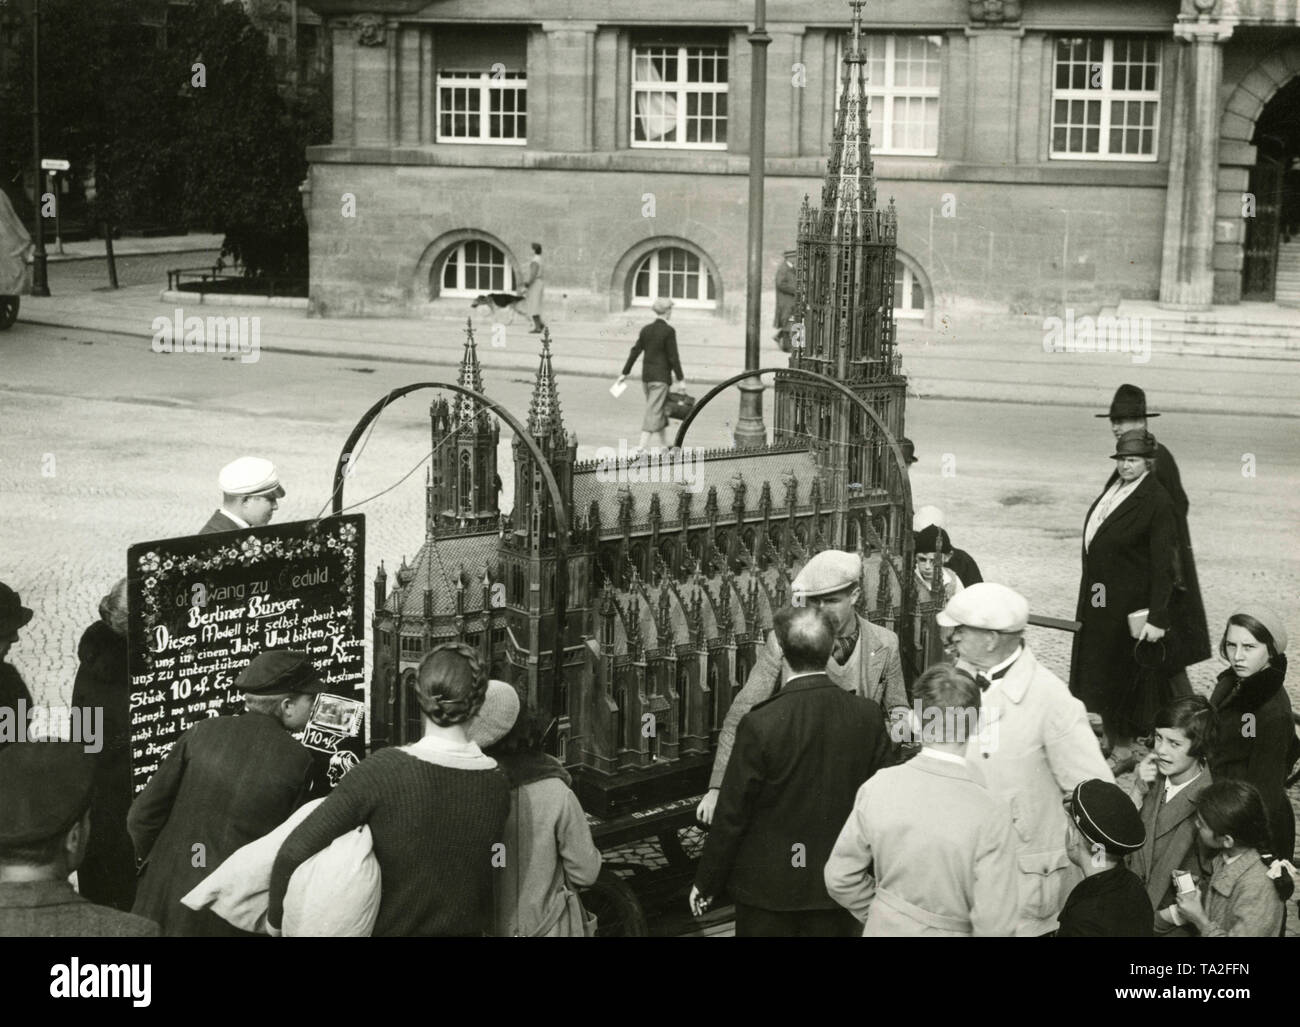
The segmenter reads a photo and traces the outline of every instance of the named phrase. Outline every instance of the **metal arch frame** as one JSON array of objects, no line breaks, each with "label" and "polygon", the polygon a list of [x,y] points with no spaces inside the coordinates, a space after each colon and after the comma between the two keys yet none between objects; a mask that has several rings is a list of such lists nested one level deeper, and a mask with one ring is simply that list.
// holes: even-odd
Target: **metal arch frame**
[{"label": "metal arch frame", "polygon": [[[392,390],[370,408],[356,424],[343,446],[335,468],[331,516],[340,516],[343,510],[343,490],[347,465],[357,443],[365,431],[386,407],[410,393],[426,389],[443,389],[468,397],[487,408],[509,425],[516,437],[525,445],[541,473],[554,504],[556,527],[556,568],[554,582],[554,596],[556,625],[554,650],[552,707],[558,705],[562,690],[566,619],[568,558],[570,523],[558,483],[540,448],[522,423],[502,405],[483,394],[458,384],[443,382],[418,382]],[[565,712],[552,708],[551,715],[557,718]]]},{"label": "metal arch frame", "polygon": [[[871,420],[883,434],[897,465],[903,488],[904,515],[900,533],[903,544],[903,567],[908,568],[912,565],[913,543],[911,528],[913,516],[912,494],[908,469],[899,444],[877,413],[859,396],[838,380],[819,372],[794,367],[776,368],[771,367],[749,370],[729,378],[715,386],[694,404],[682,422],[676,434],[673,445],[680,449],[688,429],[698,413],[719,394],[740,381],[765,374],[789,374],[830,386],[854,402]],[[900,581],[900,598],[907,607],[906,599],[913,591],[911,580]],[[900,609],[900,620],[905,612]]]}]

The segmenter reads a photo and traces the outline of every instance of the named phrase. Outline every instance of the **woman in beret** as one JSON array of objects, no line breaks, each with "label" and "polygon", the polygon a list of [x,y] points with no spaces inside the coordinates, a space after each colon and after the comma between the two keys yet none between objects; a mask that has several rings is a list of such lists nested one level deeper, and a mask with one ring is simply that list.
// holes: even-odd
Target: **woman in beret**
[{"label": "woman in beret", "polygon": [[1280,615],[1268,605],[1254,601],[1239,605],[1226,624],[1218,651],[1230,666],[1220,674],[1210,700],[1217,718],[1218,741],[1209,764],[1215,780],[1238,779],[1254,784],[1263,799],[1272,829],[1273,851],[1282,858],[1292,859],[1295,845],[1295,815],[1285,790],[1285,780],[1300,754],[1290,700],[1284,685],[1287,669],[1285,625]]},{"label": "woman in beret", "polygon": [[270,881],[268,924],[273,933],[281,927],[284,898],[292,872],[307,859],[356,827],[368,824],[381,873],[381,897],[373,936],[484,936],[491,930],[494,859],[510,805],[507,778],[467,735],[467,723],[482,707],[489,682],[475,648],[455,642],[436,646],[421,662],[414,691],[424,719],[424,736],[414,744],[378,750],[344,775],[327,799],[287,837],[276,856]]},{"label": "woman in beret", "polygon": [[[1173,503],[1153,472],[1157,443],[1152,434],[1140,429],[1123,433],[1115,446],[1116,477],[1090,507],[1084,524],[1081,577],[1075,618],[1082,625],[1075,638],[1070,686],[1091,712],[1100,714],[1112,750],[1109,763],[1117,775],[1135,767],[1134,738],[1151,730],[1151,718],[1166,697],[1158,694],[1162,682],[1182,670],[1177,637],[1166,637],[1170,624],[1170,606],[1174,585],[1174,561],[1178,538]],[[1131,624],[1143,624],[1135,633]]]},{"label": "woman in beret", "polygon": [[494,935],[501,937],[586,937],[590,922],[575,889],[594,884],[603,861],[563,763],[543,751],[543,741],[553,721],[536,710],[519,711],[518,695],[510,685],[493,681],[490,687],[504,689],[514,704],[496,703],[496,710],[489,711],[487,702],[469,732],[504,771],[511,785],[510,811],[504,830],[505,860],[494,878]]}]

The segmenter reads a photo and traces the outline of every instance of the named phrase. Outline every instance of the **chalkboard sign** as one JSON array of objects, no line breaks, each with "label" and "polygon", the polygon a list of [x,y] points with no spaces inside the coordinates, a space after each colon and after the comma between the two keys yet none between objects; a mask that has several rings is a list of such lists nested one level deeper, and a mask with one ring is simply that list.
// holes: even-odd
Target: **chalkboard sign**
[{"label": "chalkboard sign", "polygon": [[[128,550],[132,773],[135,792],[142,790],[181,732],[203,718],[242,712],[243,700],[233,686],[241,671],[265,648],[307,652],[339,705],[330,711],[331,723],[339,720],[347,700],[364,701],[364,515],[349,516],[138,543]],[[363,751],[354,730],[351,749]]]}]

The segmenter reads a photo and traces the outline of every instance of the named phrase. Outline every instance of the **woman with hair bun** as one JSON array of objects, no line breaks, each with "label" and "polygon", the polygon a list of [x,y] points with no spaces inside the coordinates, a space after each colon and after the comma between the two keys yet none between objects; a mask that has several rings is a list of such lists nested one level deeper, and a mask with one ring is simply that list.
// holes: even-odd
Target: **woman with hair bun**
[{"label": "woman with hair bun", "polygon": [[439,645],[421,661],[415,688],[424,723],[424,736],[413,744],[378,750],[347,773],[327,799],[290,834],[278,852],[271,875],[268,925],[279,929],[288,881],[297,866],[354,828],[368,824],[381,873],[381,899],[373,936],[482,936],[490,932],[493,908],[492,846],[500,842],[510,803],[507,778],[468,736],[466,724],[483,705],[489,682],[475,649],[459,643]]}]

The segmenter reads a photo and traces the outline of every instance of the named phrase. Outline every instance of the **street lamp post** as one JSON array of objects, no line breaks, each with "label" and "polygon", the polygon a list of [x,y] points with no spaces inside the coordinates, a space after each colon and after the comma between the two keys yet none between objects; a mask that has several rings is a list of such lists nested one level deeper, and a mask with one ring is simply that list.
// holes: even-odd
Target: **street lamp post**
[{"label": "street lamp post", "polygon": [[[755,23],[749,38],[752,58],[748,212],[747,291],[745,370],[753,370],[760,367],[761,305],[763,270],[762,238],[763,231],[767,49],[772,40],[765,28],[765,0],[755,0]],[[740,384],[740,409],[733,440],[737,447],[759,447],[766,444],[767,433],[763,418],[762,394],[764,390],[760,379],[756,377]]]},{"label": "street lamp post", "polygon": [[41,185],[44,175],[41,164],[39,97],[39,0],[32,0],[33,91],[32,108],[33,167],[34,175],[34,239],[35,247],[33,261],[32,296],[50,297],[47,273],[47,258],[44,240]]}]

